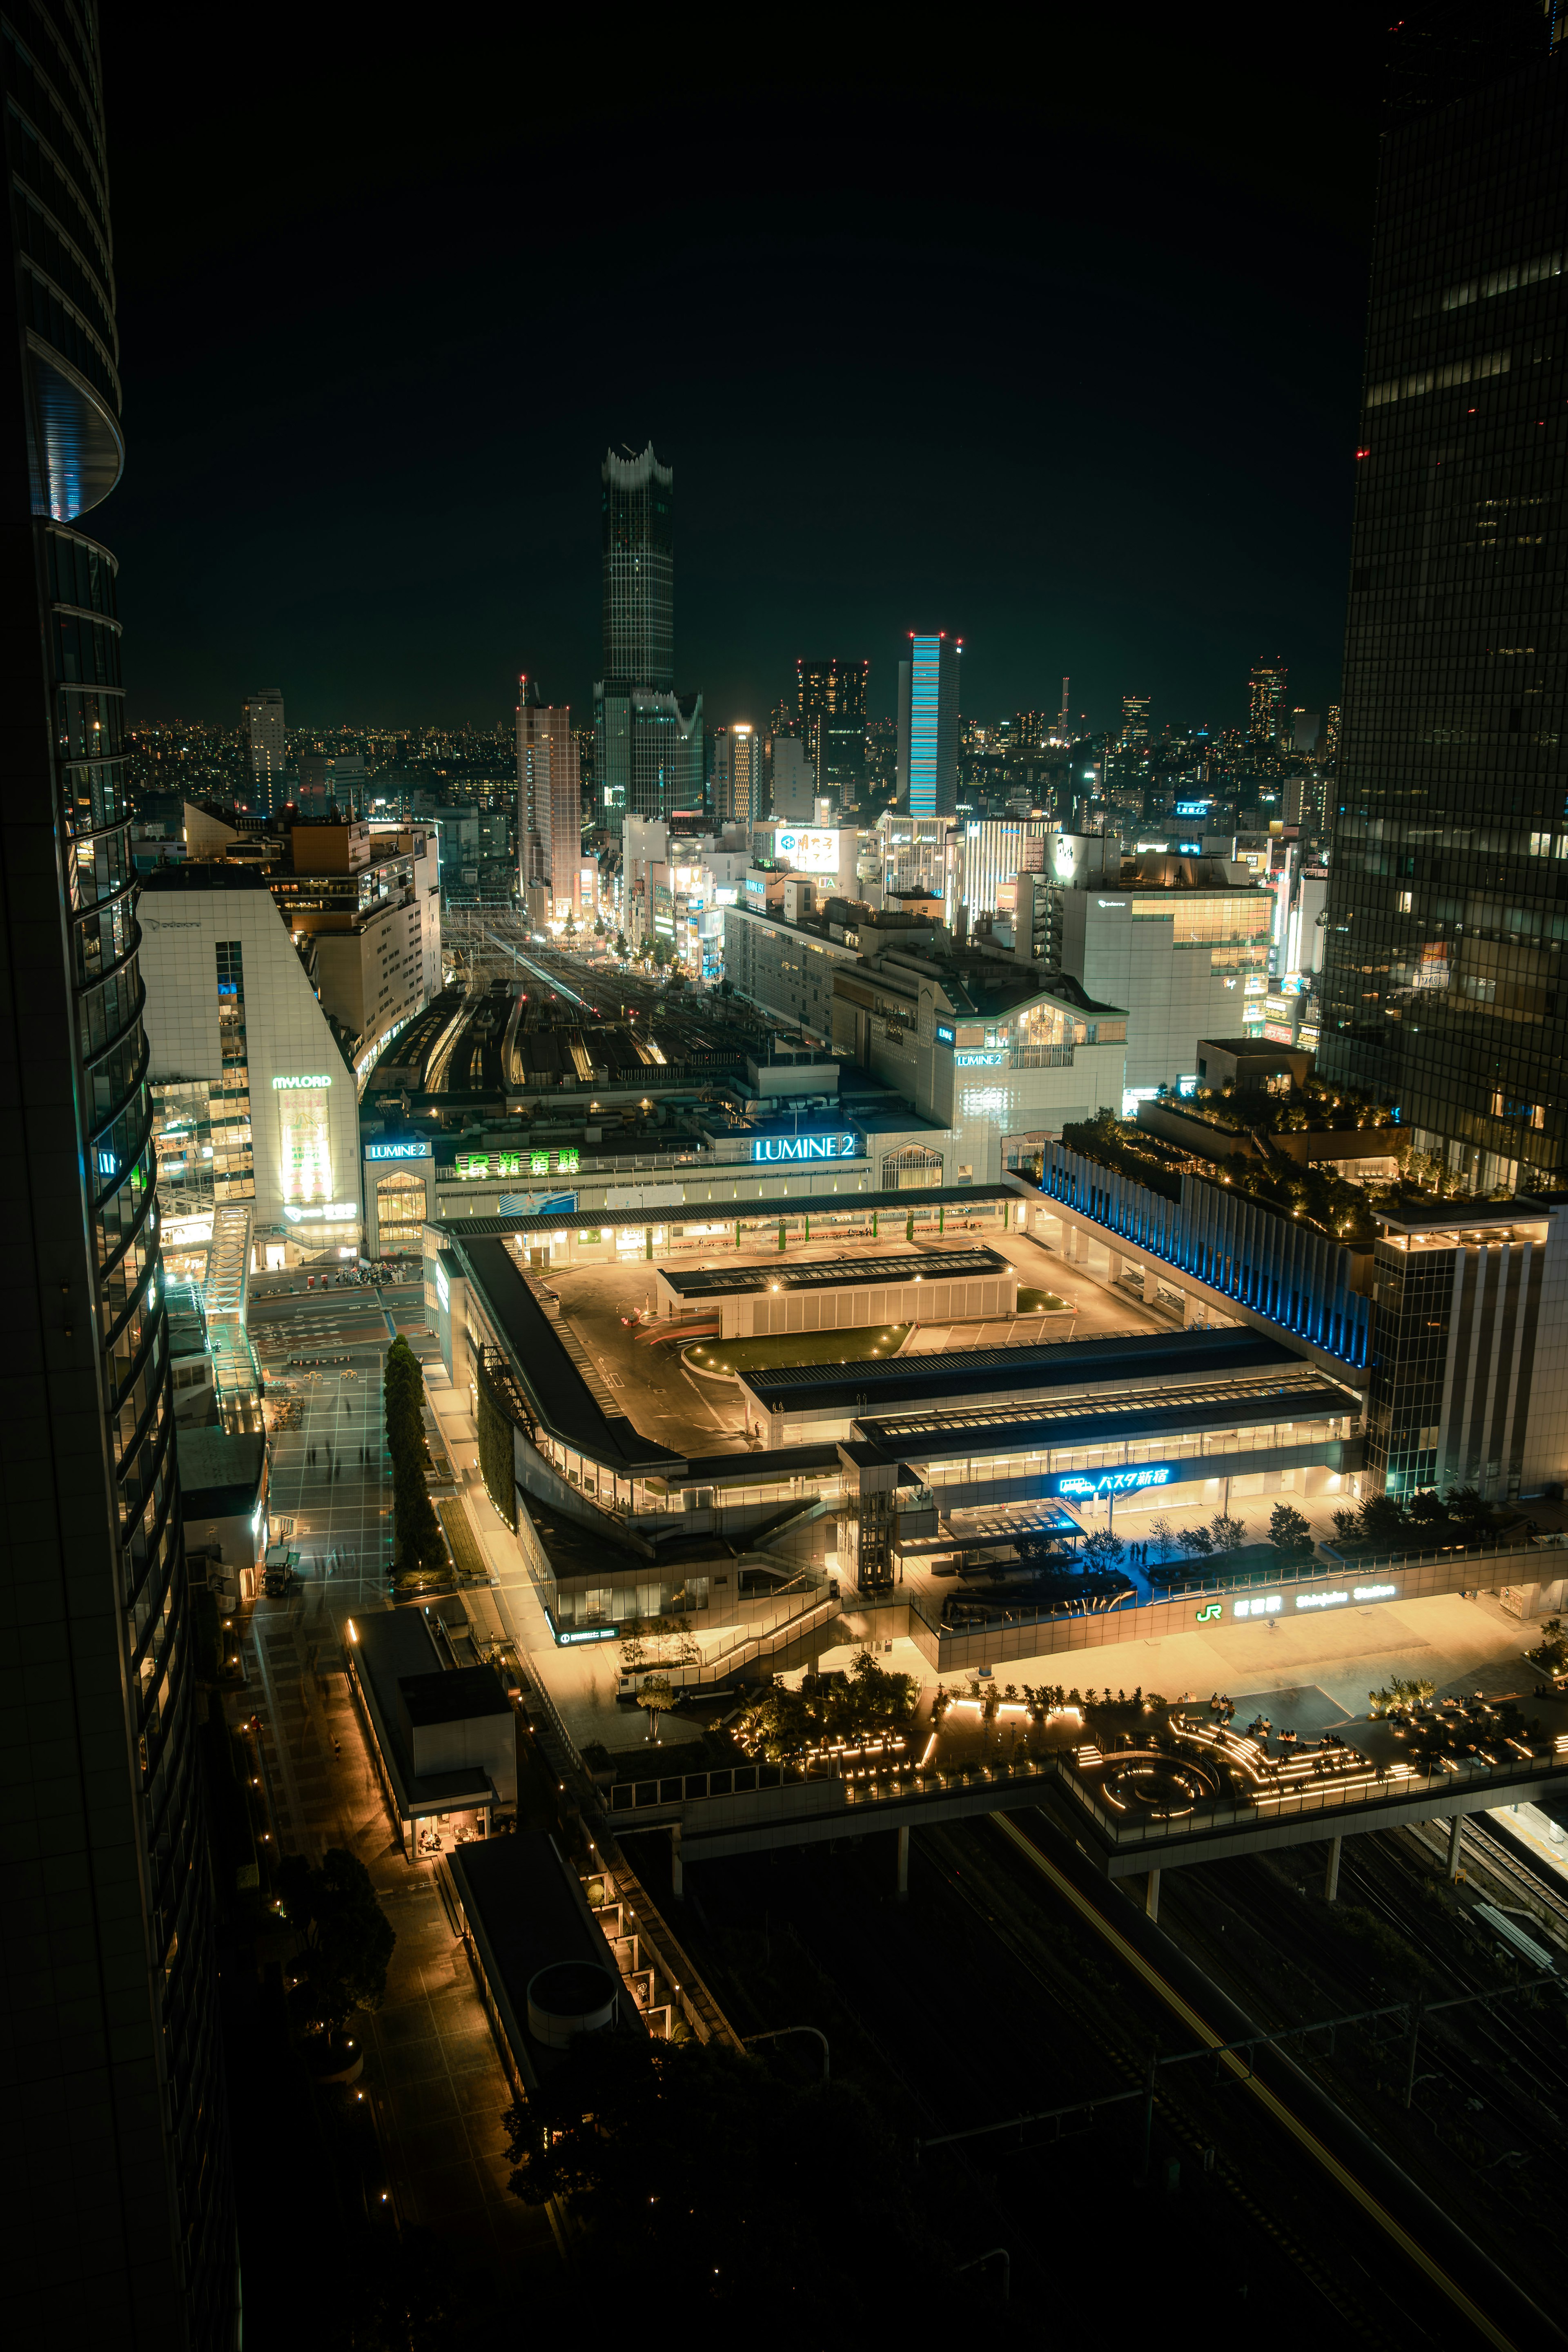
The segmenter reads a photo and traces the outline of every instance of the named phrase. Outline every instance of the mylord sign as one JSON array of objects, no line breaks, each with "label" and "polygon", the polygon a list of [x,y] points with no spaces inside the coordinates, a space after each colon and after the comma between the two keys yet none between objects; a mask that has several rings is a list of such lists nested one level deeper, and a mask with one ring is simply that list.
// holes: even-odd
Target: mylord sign
[{"label": "mylord sign", "polygon": [[858,1141],[852,1132],[820,1135],[797,1135],[752,1139],[751,1155],[752,1164],[837,1160],[858,1157]]},{"label": "mylord sign", "polygon": [[1148,1465],[1129,1467],[1056,1474],[1046,1479],[1045,1493],[1071,1502],[1089,1503],[1113,1498],[1121,1495],[1165,1486],[1177,1479],[1181,1465]]}]

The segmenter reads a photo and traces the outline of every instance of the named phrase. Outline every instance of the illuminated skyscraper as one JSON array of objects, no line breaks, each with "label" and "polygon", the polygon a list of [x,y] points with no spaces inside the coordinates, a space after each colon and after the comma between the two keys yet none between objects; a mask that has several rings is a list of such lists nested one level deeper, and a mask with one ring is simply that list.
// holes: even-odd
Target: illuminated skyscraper
[{"label": "illuminated skyscraper", "polygon": [[674,685],[673,613],[673,469],[658,462],[651,444],[635,459],[607,452],[602,465],[603,675],[605,692],[623,694],[638,688],[672,692]]},{"label": "illuminated skyscraper", "polygon": [[607,453],[602,464],[602,552],[603,675],[595,690],[596,780],[603,813],[663,818],[675,810],[701,810],[705,791],[701,697],[675,695],[673,635],[673,469],[658,461],[650,443],[639,457]]},{"label": "illuminated skyscraper", "polygon": [[243,709],[253,790],[252,806],[267,814],[285,805],[286,791],[284,781],[286,741],[283,696],[279,688],[259,690],[247,698]]},{"label": "illuminated skyscraper", "polygon": [[713,816],[720,825],[752,824],[768,814],[764,771],[764,739],[751,722],[735,722],[714,731]]},{"label": "illuminated skyscraper", "polygon": [[797,660],[798,727],[821,793],[837,787],[843,806],[858,805],[866,773],[866,730],[869,661],[842,662],[836,656],[821,661]]},{"label": "illuminated skyscraper", "polygon": [[910,633],[910,657],[900,662],[899,707],[898,789],[911,816],[951,814],[956,809],[959,725],[959,667],[963,644],[944,632]]},{"label": "illuminated skyscraper", "polygon": [[1278,748],[1286,725],[1287,666],[1278,658],[1274,662],[1260,661],[1254,664],[1249,676],[1248,695],[1248,735],[1254,745]]},{"label": "illuminated skyscraper", "polygon": [[1568,500],[1568,339],[1560,331],[1568,246],[1568,61],[1548,50],[1552,25],[1536,11],[1454,12],[1454,38],[1410,47],[1405,118],[1384,134],[1373,259],[1341,730],[1330,715],[1331,758],[1338,737],[1320,1057],[1329,1075],[1374,1090],[1454,1174],[1481,1190],[1531,1181],[1563,1183],[1568,1165],[1568,814],[1561,748],[1568,739],[1568,671],[1562,656],[1568,593],[1556,519]]},{"label": "illuminated skyscraper", "polygon": [[1138,751],[1146,747],[1149,740],[1149,718],[1152,698],[1146,694],[1124,694],[1122,698],[1122,723],[1118,747],[1124,751]]},{"label": "illuminated skyscraper", "polygon": [[556,916],[581,912],[582,826],[579,757],[571,728],[569,706],[543,706],[535,680],[521,677],[517,719],[519,883],[524,893],[530,886],[544,887]]},{"label": "illuminated skyscraper", "polygon": [[116,558],[79,526],[115,488],[124,458],[96,10],[89,0],[47,5],[0,8],[11,237],[0,440],[8,459],[0,522],[5,813],[0,862],[9,982],[0,1026],[10,1115],[3,1185],[11,1269],[3,1387],[6,1507],[0,1578],[6,1678],[0,1828],[5,1855],[4,2001],[8,2047],[1,2100],[9,2127],[7,2326],[16,2342],[217,2349],[235,2343],[239,2300],[195,1709],[197,1651],[184,1550],[128,801]]}]

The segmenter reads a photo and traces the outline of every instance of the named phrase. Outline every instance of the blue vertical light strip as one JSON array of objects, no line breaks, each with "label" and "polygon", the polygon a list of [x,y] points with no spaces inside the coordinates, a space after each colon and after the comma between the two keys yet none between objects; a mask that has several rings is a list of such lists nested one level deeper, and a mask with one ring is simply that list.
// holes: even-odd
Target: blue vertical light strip
[{"label": "blue vertical light strip", "polygon": [[937,813],[938,751],[942,635],[918,634],[911,638],[910,747],[910,815],[931,816]]},{"label": "blue vertical light strip", "polygon": [[1367,1362],[1371,1333],[1370,1302],[1350,1289],[1351,1255],[1321,1236],[1273,1217],[1255,1204],[1220,1194],[1214,1186],[1184,1177],[1181,1206],[1152,1195],[1133,1181],[1047,1143],[1038,1189],[1214,1288],[1249,1306],[1278,1324],[1358,1368]]}]

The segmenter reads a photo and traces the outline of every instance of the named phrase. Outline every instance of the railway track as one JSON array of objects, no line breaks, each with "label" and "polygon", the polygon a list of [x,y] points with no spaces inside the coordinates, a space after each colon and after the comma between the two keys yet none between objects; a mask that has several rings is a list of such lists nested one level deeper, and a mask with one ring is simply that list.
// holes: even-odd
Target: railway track
[{"label": "railway track", "polygon": [[[1165,2133],[1218,2181],[1346,2331],[1362,2342],[1382,2344],[1395,2313],[1404,2330],[1413,2330],[1410,2311],[1389,2297],[1361,2253],[1341,2242],[1337,2276],[1311,2253],[1305,2231],[1281,2219],[1277,2198],[1270,2198],[1267,2162],[1252,2134],[1238,2153],[1221,2152],[1221,2140],[1237,2141],[1238,2117],[1223,2092],[1205,2097],[1194,2069],[1192,2086],[1163,2074],[1156,2090],[1155,2109]],[[973,1840],[947,1831],[921,1832],[927,1862],[946,1882],[950,1890],[1012,1953],[1018,1963],[1072,2020],[1124,2090],[1142,2082],[1145,2064],[1128,2045],[1125,2031],[1115,2033],[1086,2006],[1054,1948],[1042,1939],[1030,1916],[1036,1889],[1011,1884],[994,1858],[977,1863]],[[1416,2327],[1415,2340],[1441,2341]]]},{"label": "railway track", "polygon": [[1466,1818],[1462,1857],[1467,1844],[1478,1864],[1510,1890],[1528,1896],[1528,1906],[1542,1923],[1568,1944],[1568,1895],[1560,1890],[1568,1883],[1556,1878],[1545,1863],[1537,1864],[1512,1845],[1480,1815]]},{"label": "railway track", "polygon": [[[1303,2053],[1300,2064],[1442,2211],[1456,2215],[1500,2269],[1540,2305],[1555,2302],[1552,2220],[1568,2191],[1562,2117],[1568,2115],[1568,2046],[1560,2003],[1536,2008],[1505,2000],[1436,2014],[1422,2023],[1411,2109],[1405,2111],[1410,2038],[1401,2024],[1380,2043],[1360,2033],[1340,2047],[1337,2063]],[[1434,1899],[1431,1845],[1403,1832],[1348,1843],[1340,1879],[1340,1921],[1357,1909],[1391,1931],[1429,1973],[1415,1981],[1397,1976],[1398,1947],[1348,1942],[1339,1923],[1278,1864],[1258,1861],[1175,1874],[1167,1887],[1161,1925],[1258,2021],[1287,2022],[1302,2013],[1307,1990],[1319,2015],[1411,1991],[1435,2000],[1450,1992],[1496,1991],[1510,1980],[1487,1930]]]}]

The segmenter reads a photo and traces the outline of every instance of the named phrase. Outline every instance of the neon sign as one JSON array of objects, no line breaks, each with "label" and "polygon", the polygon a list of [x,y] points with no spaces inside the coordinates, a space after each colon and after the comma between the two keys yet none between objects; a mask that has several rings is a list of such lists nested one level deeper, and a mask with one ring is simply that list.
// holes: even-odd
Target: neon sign
[{"label": "neon sign", "polygon": [[1220,1619],[1223,1614],[1223,1604],[1216,1600],[1205,1604],[1195,1612],[1195,1622],[1202,1623]]},{"label": "neon sign", "polygon": [[[551,1152],[547,1150],[527,1151],[505,1150],[493,1153],[458,1153],[454,1159],[456,1176],[464,1181],[497,1177],[543,1176],[550,1173]],[[555,1152],[556,1173],[574,1174],[579,1173],[580,1154],[578,1147],[567,1147]]]},{"label": "neon sign", "polygon": [[332,1083],[331,1076],[325,1074],[274,1076],[270,1083],[274,1090],[310,1089],[330,1087]]},{"label": "neon sign", "polygon": [[759,1138],[752,1139],[751,1157],[753,1163],[827,1160],[858,1157],[857,1139],[850,1132],[822,1136],[799,1136]]},{"label": "neon sign", "polygon": [[435,1269],[435,1282],[440,1306],[444,1309],[449,1309],[449,1287],[448,1279],[444,1269],[437,1260]]},{"label": "neon sign", "polygon": [[1005,1050],[965,1050],[955,1052],[953,1059],[957,1066],[1003,1066],[1007,1063],[1008,1055]]},{"label": "neon sign", "polygon": [[1058,1474],[1046,1481],[1046,1493],[1081,1501],[1089,1501],[1169,1485],[1175,1476],[1177,1465],[1160,1465],[1079,1473]]},{"label": "neon sign", "polygon": [[428,1139],[416,1139],[411,1141],[389,1143],[367,1143],[364,1155],[367,1160],[405,1160],[430,1158],[431,1147]]}]

